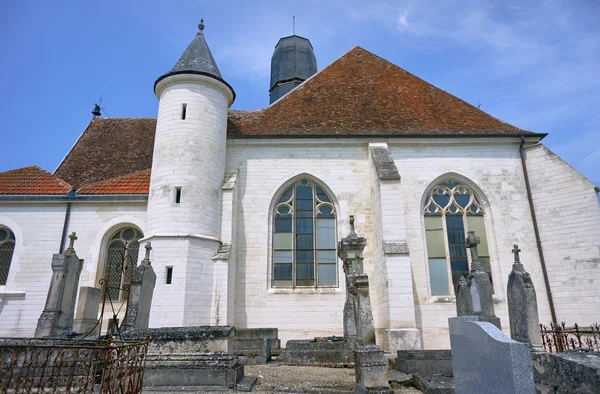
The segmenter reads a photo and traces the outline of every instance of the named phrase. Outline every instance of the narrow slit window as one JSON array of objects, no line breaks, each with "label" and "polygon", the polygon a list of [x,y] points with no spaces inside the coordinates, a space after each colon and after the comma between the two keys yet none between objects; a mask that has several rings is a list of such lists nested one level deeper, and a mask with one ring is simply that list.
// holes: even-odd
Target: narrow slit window
[{"label": "narrow slit window", "polygon": [[188,104],[184,103],[182,105],[182,115],[181,119],[184,120],[186,119],[187,105]]},{"label": "narrow slit window", "polygon": [[179,204],[181,201],[181,187],[176,187],[175,190],[175,203]]},{"label": "narrow slit window", "polygon": [[172,279],[173,267],[167,267],[166,270],[166,284],[168,285],[172,284]]}]

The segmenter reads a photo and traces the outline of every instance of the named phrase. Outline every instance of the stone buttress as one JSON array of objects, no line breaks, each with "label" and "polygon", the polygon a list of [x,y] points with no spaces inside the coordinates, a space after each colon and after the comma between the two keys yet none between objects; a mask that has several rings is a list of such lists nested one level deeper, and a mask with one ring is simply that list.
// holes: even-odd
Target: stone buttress
[{"label": "stone buttress", "polygon": [[223,79],[205,40],[201,23],[197,34],[172,70],[157,79],[154,88],[159,104],[146,222],[146,237],[141,241],[151,241],[153,246],[153,264],[157,277],[149,327],[228,324],[227,302],[228,276],[217,273],[213,259],[221,247],[222,191],[225,168],[227,112],[235,97],[233,89]]}]

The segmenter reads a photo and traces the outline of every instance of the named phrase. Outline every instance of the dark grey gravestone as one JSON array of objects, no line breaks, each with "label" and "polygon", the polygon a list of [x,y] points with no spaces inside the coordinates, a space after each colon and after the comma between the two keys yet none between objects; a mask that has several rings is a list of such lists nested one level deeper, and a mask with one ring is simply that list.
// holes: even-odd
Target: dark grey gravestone
[{"label": "dark grey gravestone", "polygon": [[74,323],[74,332],[85,335],[89,333],[92,336],[98,336],[100,332],[100,325],[98,321],[98,314],[102,291],[101,289],[92,287],[80,287],[79,296]]},{"label": "dark grey gravestone", "polygon": [[454,318],[449,318],[449,323],[454,381],[456,393],[519,394],[527,394],[535,392],[533,377],[531,353],[526,345],[512,340],[504,335],[496,326],[486,322],[480,322],[476,316],[462,316]]},{"label": "dark grey gravestone", "polygon": [[77,256],[73,248],[74,242],[77,238],[74,232],[69,236],[70,240],[70,244],[63,254],[54,254],[52,261],[52,269],[53,273],[44,310],[39,318],[35,334],[35,338],[46,337],[54,337],[73,332],[75,304],[78,286],[82,265],[82,261]]},{"label": "dark grey gravestone", "polygon": [[514,257],[514,262],[511,273],[509,275],[507,287],[507,298],[511,336],[512,340],[528,343],[534,352],[543,352],[540,329],[535,288],[530,276],[525,270],[520,261],[518,245],[515,244],[513,249]]},{"label": "dark grey gravestone", "polygon": [[493,291],[490,279],[488,273],[484,271],[479,259],[477,246],[480,242],[480,238],[476,236],[473,231],[469,231],[466,241],[466,246],[470,249],[472,260],[471,272],[468,278],[469,282],[472,302],[473,314],[479,317],[479,320],[491,323],[501,329],[500,319],[495,315],[493,301]]},{"label": "dark grey gravestone", "polygon": [[471,294],[468,282],[464,276],[461,276],[457,287],[456,296],[456,302],[457,316],[473,316],[473,306],[472,301]]},{"label": "dark grey gravestone", "polygon": [[130,288],[129,302],[124,324],[125,330],[134,329],[139,329],[148,328],[150,312],[154,289],[156,281],[156,275],[151,265],[150,258],[151,244],[149,241],[145,246],[146,252],[145,257],[137,268],[136,266],[132,273]]}]

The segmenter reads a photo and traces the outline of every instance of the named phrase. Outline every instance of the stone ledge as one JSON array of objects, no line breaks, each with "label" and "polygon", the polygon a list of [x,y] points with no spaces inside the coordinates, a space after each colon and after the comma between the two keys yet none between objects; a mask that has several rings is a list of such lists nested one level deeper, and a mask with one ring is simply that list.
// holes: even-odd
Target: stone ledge
[{"label": "stone ledge", "polygon": [[406,241],[383,241],[383,250],[385,254],[409,254],[409,249]]}]

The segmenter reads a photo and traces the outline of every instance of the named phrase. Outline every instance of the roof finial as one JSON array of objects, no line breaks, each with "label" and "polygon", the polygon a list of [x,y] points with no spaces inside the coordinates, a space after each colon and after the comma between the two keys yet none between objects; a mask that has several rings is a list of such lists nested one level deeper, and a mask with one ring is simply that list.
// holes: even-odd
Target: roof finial
[{"label": "roof finial", "polygon": [[293,16],[293,35],[295,35],[295,16]]},{"label": "roof finial", "polygon": [[198,26],[198,27],[201,33],[204,29],[204,27],[203,18],[202,18],[199,25]]}]

